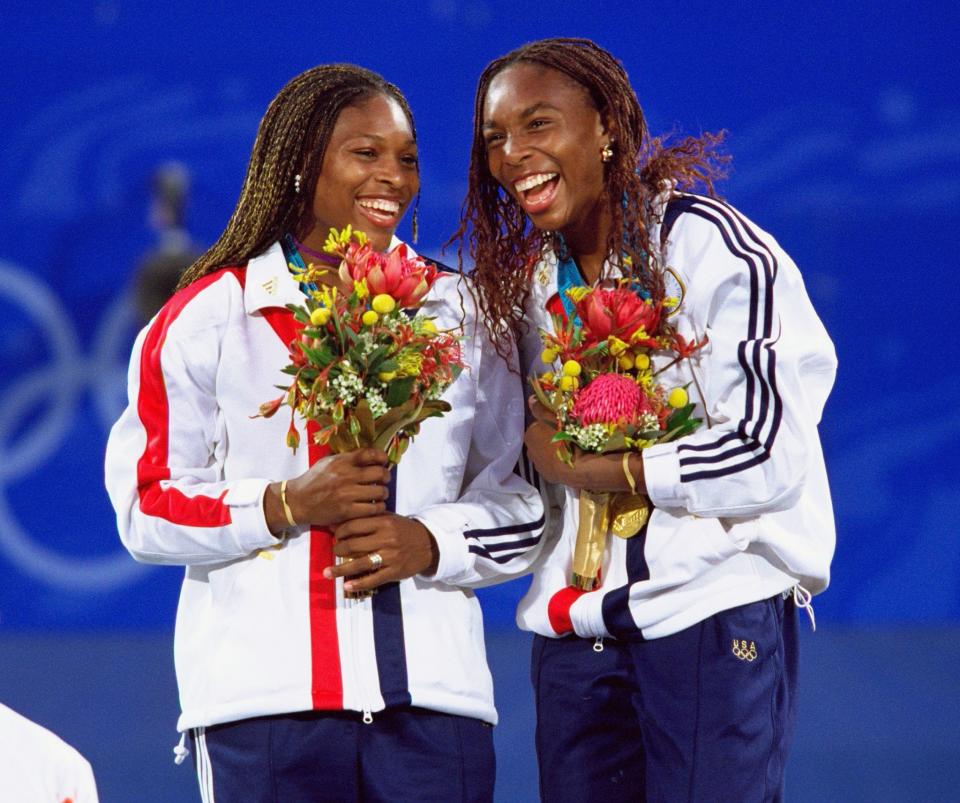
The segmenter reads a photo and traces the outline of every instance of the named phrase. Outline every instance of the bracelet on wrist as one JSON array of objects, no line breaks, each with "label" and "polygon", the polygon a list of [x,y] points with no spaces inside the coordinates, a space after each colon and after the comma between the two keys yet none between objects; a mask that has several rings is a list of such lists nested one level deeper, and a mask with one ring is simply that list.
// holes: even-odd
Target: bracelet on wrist
[{"label": "bracelet on wrist", "polygon": [[629,462],[630,457],[633,453],[628,451],[623,453],[622,460],[622,466],[623,472],[627,480],[630,490],[631,495],[636,495],[637,491],[636,481],[630,469]]},{"label": "bracelet on wrist", "polygon": [[288,480],[284,479],[280,485],[280,500],[285,519],[290,527],[296,527],[297,525],[293,517],[292,512],[286,497],[286,492]]}]

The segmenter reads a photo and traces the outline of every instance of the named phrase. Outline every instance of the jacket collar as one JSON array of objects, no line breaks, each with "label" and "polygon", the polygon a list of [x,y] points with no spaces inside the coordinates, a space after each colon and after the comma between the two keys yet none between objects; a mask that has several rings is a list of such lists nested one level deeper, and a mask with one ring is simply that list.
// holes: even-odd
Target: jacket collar
[{"label": "jacket collar", "polygon": [[275,307],[283,308],[288,304],[301,304],[304,300],[304,296],[299,287],[298,283],[289,270],[280,243],[274,243],[267,251],[248,262],[244,296],[245,313],[250,314],[266,308]]},{"label": "jacket collar", "polygon": [[[244,298],[245,313],[250,314],[266,308],[278,307],[285,308],[287,304],[303,304],[305,298],[296,279],[290,272],[280,243],[274,243],[262,254],[251,259],[247,265]],[[394,235],[390,244],[390,250],[400,245],[402,241]],[[412,256],[416,255],[415,251],[407,244],[408,253]]]}]

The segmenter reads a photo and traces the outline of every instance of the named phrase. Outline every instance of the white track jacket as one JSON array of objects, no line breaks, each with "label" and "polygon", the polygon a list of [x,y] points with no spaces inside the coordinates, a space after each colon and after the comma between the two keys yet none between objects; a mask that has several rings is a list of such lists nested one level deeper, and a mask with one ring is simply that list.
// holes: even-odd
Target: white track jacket
[{"label": "white track jacket", "polygon": [[[544,484],[550,539],[542,553],[532,586],[517,609],[520,627],[553,637],[573,632],[582,637],[655,638],[675,633],[720,611],[770,597],[800,584],[814,594],[826,589],[836,536],[831,501],[817,427],[837,370],[834,349],[809,300],[799,270],[771,237],[726,203],[690,194],[674,194],[662,216],[667,237],[665,255],[669,294],[683,297],[671,321],[688,340],[709,338],[703,350],[657,377],[666,388],[685,385],[703,423],[694,434],[643,451],[646,486],[653,508],[647,527],[628,541],[609,535],[600,589],[580,595],[568,588],[578,517],[577,491]],[[535,268],[526,312],[532,325],[520,346],[525,373],[545,371],[537,329],[553,327],[547,309],[557,292],[556,259],[549,253]],[[650,241],[659,242],[659,224]]]},{"label": "white track jacket", "polygon": [[322,570],[334,562],[330,532],[303,527],[280,544],[266,526],[261,500],[268,482],[298,476],[323,455],[301,427],[301,448],[294,454],[284,443],[288,417],[254,418],[260,404],[278,395],[275,385],[286,385],[287,343],[298,336],[292,315],[283,306],[304,300],[278,243],[244,267],[219,269],[176,294],[136,339],[129,371],[129,405],[110,433],[106,457],[106,481],[123,543],[138,561],[186,566],[176,621],[175,659],[181,702],[180,730],[257,716],[316,709],[376,712],[388,706],[411,705],[496,722],[491,679],[485,658],[481,611],[471,588],[525,571],[538,553],[544,520],[540,496],[516,472],[523,434],[523,393],[520,375],[499,358],[478,325],[476,311],[459,275],[442,275],[423,306],[441,328],[462,328],[465,370],[444,396],[454,409],[442,418],[427,419],[396,470],[395,512],[419,518],[436,537],[440,554],[438,573],[384,586],[370,599],[344,600],[341,581],[324,580]]}]

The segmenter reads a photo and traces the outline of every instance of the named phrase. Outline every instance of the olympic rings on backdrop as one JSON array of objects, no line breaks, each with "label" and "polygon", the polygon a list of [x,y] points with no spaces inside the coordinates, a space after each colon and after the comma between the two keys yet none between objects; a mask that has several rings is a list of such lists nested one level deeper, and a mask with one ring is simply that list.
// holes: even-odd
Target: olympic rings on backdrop
[{"label": "olympic rings on backdrop", "polygon": [[[85,394],[92,393],[97,416],[105,434],[124,407],[126,353],[129,347],[128,333],[134,324],[133,306],[128,299],[120,295],[104,315],[94,339],[93,354],[88,358],[77,349],[79,340],[67,311],[47,285],[34,278],[25,268],[0,259],[0,296],[23,310],[43,336],[40,342],[33,343],[32,354],[50,353],[48,363],[34,367],[30,365],[9,384],[0,387],[0,523],[0,552],[24,573],[49,585],[65,589],[106,592],[136,582],[149,567],[138,564],[121,548],[103,557],[66,556],[37,541],[19,522],[8,501],[8,486],[39,468],[59,449],[67,447],[77,412]],[[55,488],[58,480],[51,480],[48,487]]]}]

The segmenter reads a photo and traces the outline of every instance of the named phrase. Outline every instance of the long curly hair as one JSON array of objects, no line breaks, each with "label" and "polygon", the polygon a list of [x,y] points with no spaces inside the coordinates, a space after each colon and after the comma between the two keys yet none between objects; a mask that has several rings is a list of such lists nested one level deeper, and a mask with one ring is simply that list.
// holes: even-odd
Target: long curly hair
[{"label": "long curly hair", "polygon": [[462,210],[461,225],[449,242],[456,242],[459,261],[462,267],[465,248],[475,265],[473,273],[479,303],[490,338],[504,357],[509,350],[509,336],[524,332],[523,311],[535,262],[546,247],[559,252],[563,246],[558,233],[536,230],[519,204],[498,183],[489,170],[483,133],[484,102],[491,81],[504,70],[520,61],[554,69],[573,79],[585,89],[604,122],[614,130],[614,156],[605,164],[604,185],[611,222],[605,252],[630,256],[627,270],[657,298],[663,295],[663,276],[652,254],[659,253],[659,244],[650,244],[649,230],[652,220],[652,201],[668,180],[677,189],[700,188],[715,196],[714,182],[725,176],[725,165],[729,157],[717,153],[726,133],[708,133],[667,146],[665,137],[650,138],[639,102],[623,66],[613,55],[590,40],[578,38],[552,38],[529,43],[491,62],[481,74],[475,96],[473,131],[467,193]]},{"label": "long curly hair", "polygon": [[[241,265],[264,252],[288,231],[303,236],[313,224],[312,207],[315,187],[332,132],[342,110],[374,95],[382,94],[397,101],[403,110],[416,137],[413,116],[408,103],[398,88],[378,74],[353,64],[329,64],[315,67],[300,74],[285,85],[269,105],[260,124],[237,205],[224,231],[217,241],[181,274],[177,289],[185,287],[206,274],[226,265]],[[300,176],[298,193],[294,180]]]}]

